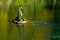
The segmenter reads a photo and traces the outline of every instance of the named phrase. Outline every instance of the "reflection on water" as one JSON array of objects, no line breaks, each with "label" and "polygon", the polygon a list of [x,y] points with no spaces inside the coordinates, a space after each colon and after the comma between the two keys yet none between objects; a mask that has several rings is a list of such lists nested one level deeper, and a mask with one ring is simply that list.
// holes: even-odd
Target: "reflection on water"
[{"label": "reflection on water", "polygon": [[18,31],[20,38],[23,38],[24,28],[24,24],[17,24],[16,26],[18,27]]}]

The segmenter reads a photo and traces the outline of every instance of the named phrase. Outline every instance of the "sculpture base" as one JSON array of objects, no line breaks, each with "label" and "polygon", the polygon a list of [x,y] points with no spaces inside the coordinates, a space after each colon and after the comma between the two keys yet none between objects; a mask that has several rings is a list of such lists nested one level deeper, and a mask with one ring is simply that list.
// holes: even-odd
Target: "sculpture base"
[{"label": "sculpture base", "polygon": [[28,23],[27,22],[27,20],[22,20],[22,19],[19,21],[13,20],[13,23],[20,24]]}]

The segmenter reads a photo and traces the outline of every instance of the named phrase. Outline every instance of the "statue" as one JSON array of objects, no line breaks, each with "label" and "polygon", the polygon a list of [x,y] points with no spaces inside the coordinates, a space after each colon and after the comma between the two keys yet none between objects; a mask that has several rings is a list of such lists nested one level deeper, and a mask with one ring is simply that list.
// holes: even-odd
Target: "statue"
[{"label": "statue", "polygon": [[18,15],[13,21],[13,23],[26,23],[27,22],[26,19],[22,18],[22,8],[23,7],[19,6],[18,11]]}]

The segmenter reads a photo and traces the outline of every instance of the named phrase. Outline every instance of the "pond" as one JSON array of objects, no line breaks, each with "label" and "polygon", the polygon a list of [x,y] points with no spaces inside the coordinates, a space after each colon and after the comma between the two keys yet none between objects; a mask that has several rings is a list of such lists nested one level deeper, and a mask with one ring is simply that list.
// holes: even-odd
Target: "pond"
[{"label": "pond", "polygon": [[[59,40],[60,37],[59,35],[60,35],[60,33],[59,32],[60,30],[59,29],[60,29],[60,27],[59,26],[60,24],[56,24],[54,23],[54,11],[57,11],[53,9],[49,9],[49,8],[47,8],[48,6],[46,7],[46,3],[48,2],[46,0],[38,0],[36,1],[36,0],[34,1],[34,0],[31,1],[29,0],[29,1],[26,1],[26,0],[21,0],[19,2],[23,8],[24,8],[22,9],[23,15],[22,18],[24,18],[27,19],[28,22],[26,24],[16,24],[12,22],[13,19],[15,19],[18,13],[17,10],[18,10],[18,1],[15,0],[15,1],[13,1],[11,0],[10,2],[9,1],[2,1],[2,2],[0,2],[0,5],[1,3],[4,2],[4,3],[3,3],[4,5],[3,6],[1,5],[1,7],[0,7],[0,40],[55,40],[55,39],[58,39]],[[9,3],[7,7],[7,2]],[[56,17],[58,16],[58,13],[57,16],[55,15]],[[56,12],[55,13],[57,13],[58,11]],[[59,19],[58,20],[59,21]],[[57,10],[58,10],[58,9]],[[57,20],[56,21],[57,21]]]}]

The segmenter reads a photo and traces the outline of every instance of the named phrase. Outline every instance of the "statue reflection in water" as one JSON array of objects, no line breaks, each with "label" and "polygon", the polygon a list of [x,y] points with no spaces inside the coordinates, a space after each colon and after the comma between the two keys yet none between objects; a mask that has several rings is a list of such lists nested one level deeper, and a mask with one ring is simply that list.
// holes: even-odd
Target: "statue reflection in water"
[{"label": "statue reflection in water", "polygon": [[23,39],[24,28],[24,24],[16,24],[18,28],[18,32],[21,39]]}]

